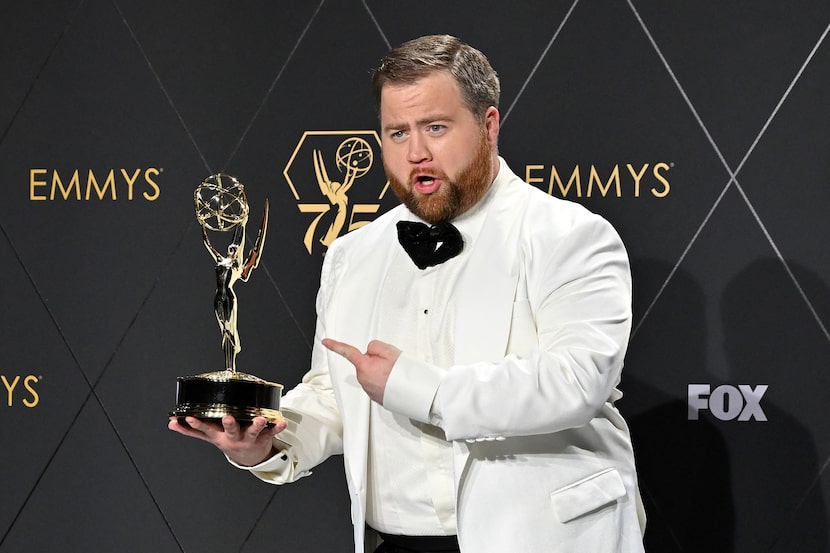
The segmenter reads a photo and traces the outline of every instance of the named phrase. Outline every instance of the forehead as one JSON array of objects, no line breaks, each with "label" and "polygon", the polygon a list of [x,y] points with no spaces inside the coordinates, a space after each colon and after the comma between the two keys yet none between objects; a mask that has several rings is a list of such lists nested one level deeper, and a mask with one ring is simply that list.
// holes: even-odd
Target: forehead
[{"label": "forehead", "polygon": [[438,71],[424,77],[412,83],[398,84],[388,84],[383,87],[381,95],[380,110],[382,124],[399,120],[404,120],[414,117],[421,118],[431,113],[443,113],[447,115],[454,115],[460,110],[468,111],[462,100],[461,92],[455,80],[448,72]]}]

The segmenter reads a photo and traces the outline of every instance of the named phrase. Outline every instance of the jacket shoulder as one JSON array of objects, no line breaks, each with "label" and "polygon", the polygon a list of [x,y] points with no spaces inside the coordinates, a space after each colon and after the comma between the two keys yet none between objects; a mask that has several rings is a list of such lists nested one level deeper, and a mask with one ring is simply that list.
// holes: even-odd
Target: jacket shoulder
[{"label": "jacket shoulder", "polygon": [[522,211],[520,218],[522,222],[522,234],[527,238],[531,237],[540,238],[546,237],[554,239],[568,235],[576,228],[585,227],[605,227],[612,228],[609,222],[600,215],[593,212],[581,204],[573,201],[555,197],[522,180],[512,172],[501,201],[512,202],[514,206]]}]

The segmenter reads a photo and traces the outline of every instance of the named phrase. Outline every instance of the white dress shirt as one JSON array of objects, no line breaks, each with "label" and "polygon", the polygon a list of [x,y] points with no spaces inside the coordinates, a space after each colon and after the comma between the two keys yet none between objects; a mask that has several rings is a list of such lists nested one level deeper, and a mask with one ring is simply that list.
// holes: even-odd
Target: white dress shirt
[{"label": "white dress shirt", "polygon": [[[369,525],[382,532],[401,535],[452,535],[457,534],[452,446],[440,428],[413,420],[388,410],[373,402],[371,406],[366,520]],[[449,367],[454,363],[454,344],[455,308],[453,291],[466,264],[471,246],[482,226],[491,189],[481,203],[452,222],[462,234],[464,247],[459,255],[440,265],[419,270],[401,247],[393,259],[379,295],[382,302],[378,310],[378,340],[393,344],[408,354],[434,366]]]}]

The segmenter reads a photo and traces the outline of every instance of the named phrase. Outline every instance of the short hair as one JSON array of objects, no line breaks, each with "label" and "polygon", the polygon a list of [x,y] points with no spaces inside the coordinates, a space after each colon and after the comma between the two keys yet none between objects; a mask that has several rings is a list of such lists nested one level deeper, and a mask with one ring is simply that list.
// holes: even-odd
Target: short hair
[{"label": "short hair", "polygon": [[486,111],[490,106],[498,107],[500,92],[500,86],[498,76],[483,53],[450,35],[428,35],[409,41],[390,51],[382,58],[379,65],[372,72],[372,88],[378,113],[380,113],[381,94],[384,87],[389,84],[397,85],[412,84],[436,71],[446,71],[453,77],[460,89],[464,103],[476,117],[483,118]]}]

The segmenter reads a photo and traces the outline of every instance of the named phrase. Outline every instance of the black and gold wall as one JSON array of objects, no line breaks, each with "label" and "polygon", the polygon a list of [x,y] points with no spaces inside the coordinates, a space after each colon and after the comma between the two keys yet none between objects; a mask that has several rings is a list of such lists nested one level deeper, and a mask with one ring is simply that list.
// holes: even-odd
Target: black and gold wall
[{"label": "black and gold wall", "polygon": [[[240,369],[293,387],[309,363],[318,275],[332,223],[341,234],[366,223],[396,203],[383,174],[368,72],[388,48],[421,34],[453,33],[487,53],[502,79],[500,151],[517,174],[548,193],[584,204],[613,222],[629,248],[634,278],[634,327],[618,405],[631,424],[648,516],[648,552],[829,552],[830,357],[830,4],[821,0],[692,2],[630,0],[500,1],[256,0],[244,1],[33,0],[1,5],[0,64],[0,382],[0,551],[303,552],[350,551],[351,529],[341,458],[329,460],[310,477],[285,488],[273,488],[230,466],[213,447],[166,430],[178,376],[221,369],[220,335],[213,315],[214,270],[193,213],[193,191],[205,176],[224,170],[245,182],[255,230],[268,197],[272,214],[261,266],[239,286]],[[314,173],[315,150],[332,179],[342,181],[357,146],[364,156],[339,207],[324,195]]]}]

